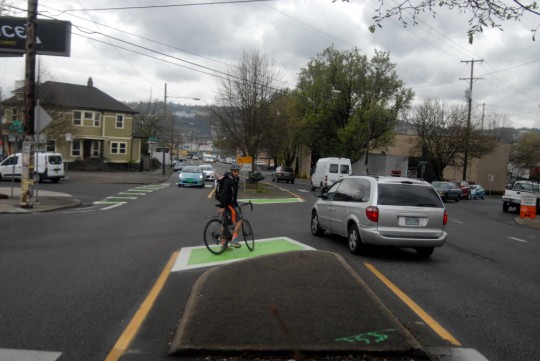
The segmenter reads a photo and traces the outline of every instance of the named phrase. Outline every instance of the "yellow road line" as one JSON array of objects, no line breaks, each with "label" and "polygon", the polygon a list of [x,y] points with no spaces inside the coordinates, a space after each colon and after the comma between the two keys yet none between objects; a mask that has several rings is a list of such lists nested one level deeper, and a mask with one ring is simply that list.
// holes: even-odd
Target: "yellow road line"
[{"label": "yellow road line", "polygon": [[423,310],[423,309],[410,298],[394,284],[388,279],[372,265],[368,263],[364,262],[364,265],[373,273],[389,288],[410,308],[425,322],[442,338],[448,341],[455,346],[461,346],[461,343],[456,339],[443,327]]},{"label": "yellow road line", "polygon": [[156,282],[140,307],[108,355],[105,361],[117,361],[127,349],[133,340],[144,320],[150,311],[154,303],[162,289],[168,277],[176,259],[179,251],[175,251],[172,255],[166,265]]}]

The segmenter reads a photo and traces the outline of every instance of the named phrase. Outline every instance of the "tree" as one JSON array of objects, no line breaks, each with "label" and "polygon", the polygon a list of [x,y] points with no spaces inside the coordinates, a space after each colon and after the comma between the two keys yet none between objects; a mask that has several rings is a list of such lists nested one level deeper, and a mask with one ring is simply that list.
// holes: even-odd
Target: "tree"
[{"label": "tree", "polygon": [[266,127],[263,146],[269,156],[273,158],[275,164],[282,164],[286,166],[293,166],[298,151],[302,120],[297,108],[298,97],[296,91],[283,90],[275,94],[271,104],[270,113],[272,126]]},{"label": "tree", "polygon": [[540,133],[534,131],[530,131],[522,136],[517,143],[513,144],[511,148],[510,159],[511,163],[517,167],[521,167],[528,168],[538,165],[540,162]]},{"label": "tree", "polygon": [[54,81],[54,77],[48,65],[41,58],[38,58],[36,76],[36,97],[47,113],[53,120],[40,132],[46,136],[48,145],[54,144],[57,146],[66,142],[66,134],[69,133],[73,134],[76,131],[72,121],[72,109],[67,109],[58,105],[63,103],[63,100],[58,98],[59,96],[46,85],[43,84],[49,81]]},{"label": "tree", "polygon": [[[502,29],[501,23],[505,21],[519,21],[525,13],[540,15],[538,4],[535,0],[525,2],[516,0],[512,1],[514,5],[508,4],[508,1],[496,0],[479,0],[475,1],[461,0],[408,0],[397,3],[390,3],[379,0],[380,5],[376,11],[377,15],[373,17],[375,24],[370,26],[370,31],[374,32],[377,27],[383,28],[381,24],[384,20],[397,17],[402,23],[404,27],[408,26],[408,17],[412,20],[413,25],[417,24],[417,16],[421,13],[429,12],[436,16],[436,7],[452,9],[456,9],[461,13],[470,13],[469,24],[470,26],[467,32],[468,40],[472,44],[474,35],[487,27]],[[535,37],[538,28],[531,30],[533,34],[533,42]]]},{"label": "tree", "polygon": [[[428,160],[437,178],[442,180],[444,171],[447,166],[464,166],[464,151],[466,146],[467,118],[467,109],[463,106],[451,106],[436,99],[430,98],[416,108],[411,124],[418,136],[415,148],[420,153],[422,159]],[[469,158],[479,158],[493,151],[496,144],[494,134],[483,129],[476,122],[471,125],[468,149]]]},{"label": "tree", "polygon": [[244,52],[241,63],[231,68],[227,76],[221,82],[218,90],[217,107],[212,108],[216,117],[214,124],[217,131],[221,146],[227,149],[239,150],[243,154],[255,158],[264,143],[265,129],[272,126],[273,116],[271,110],[272,101],[279,90],[277,85],[280,77],[279,73],[273,69],[270,59],[258,49],[254,49],[248,52]]},{"label": "tree", "polygon": [[392,138],[392,131],[400,113],[408,108],[414,93],[405,87],[403,82],[399,79],[395,70],[395,64],[391,63],[388,53],[377,51],[370,60],[356,48],[340,52],[331,46],[309,61],[307,67],[301,70],[297,87],[304,119],[302,140],[318,156],[337,156],[346,157],[356,160],[373,148],[388,144]]}]

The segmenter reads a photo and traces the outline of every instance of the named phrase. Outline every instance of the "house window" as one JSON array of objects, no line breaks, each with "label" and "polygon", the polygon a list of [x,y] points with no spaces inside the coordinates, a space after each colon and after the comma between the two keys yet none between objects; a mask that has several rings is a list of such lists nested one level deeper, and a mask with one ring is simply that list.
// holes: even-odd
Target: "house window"
[{"label": "house window", "polygon": [[74,111],[73,114],[73,119],[72,121],[74,125],[82,126],[82,113],[79,111]]},{"label": "house window", "polygon": [[75,157],[79,157],[81,154],[81,141],[79,140],[75,140],[72,142],[71,155]]},{"label": "house window", "polygon": [[47,141],[46,146],[46,151],[49,152],[55,152],[56,150],[56,142],[54,141]]},{"label": "house window", "polygon": [[101,125],[101,113],[99,112],[94,112],[94,114],[93,123],[94,127],[100,127]]},{"label": "house window", "polygon": [[16,108],[12,108],[12,114],[11,118],[12,122],[13,120],[17,120],[17,113],[18,109]]},{"label": "house window", "polygon": [[115,127],[118,128],[124,128],[124,115],[122,114],[117,114],[116,117],[116,122]]},{"label": "house window", "polygon": [[86,120],[90,122],[94,127],[98,127],[100,126],[100,122],[101,116],[100,112],[90,111],[84,111],[84,120]]},{"label": "house window", "polygon": [[111,142],[111,154],[127,154],[127,143],[123,142]]}]

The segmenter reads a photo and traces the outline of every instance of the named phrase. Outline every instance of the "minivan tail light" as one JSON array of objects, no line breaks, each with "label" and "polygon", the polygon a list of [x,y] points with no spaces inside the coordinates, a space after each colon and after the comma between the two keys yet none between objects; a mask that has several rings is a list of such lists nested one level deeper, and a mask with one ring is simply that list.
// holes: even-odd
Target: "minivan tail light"
[{"label": "minivan tail light", "polygon": [[368,219],[373,222],[378,222],[379,214],[379,209],[375,206],[370,206],[366,208],[365,212]]},{"label": "minivan tail light", "polygon": [[443,225],[446,225],[448,220],[448,215],[446,211],[444,212],[443,221]]}]

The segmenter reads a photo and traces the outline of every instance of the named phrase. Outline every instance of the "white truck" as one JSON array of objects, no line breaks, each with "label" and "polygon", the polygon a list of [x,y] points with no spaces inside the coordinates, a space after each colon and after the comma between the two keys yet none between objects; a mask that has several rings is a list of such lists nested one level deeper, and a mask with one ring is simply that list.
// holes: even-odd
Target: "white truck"
[{"label": "white truck", "polygon": [[318,187],[322,193],[329,188],[334,183],[345,176],[352,175],[352,166],[349,158],[327,157],[329,158],[321,158],[317,161],[315,170],[311,177],[310,188],[313,192]]},{"label": "white truck", "polygon": [[528,180],[519,180],[514,182],[509,182],[506,187],[504,195],[502,196],[503,206],[503,211],[508,212],[510,207],[515,207],[519,211],[521,203],[521,198],[522,194],[532,195],[536,195],[536,204],[537,214],[540,210],[540,183]]}]

